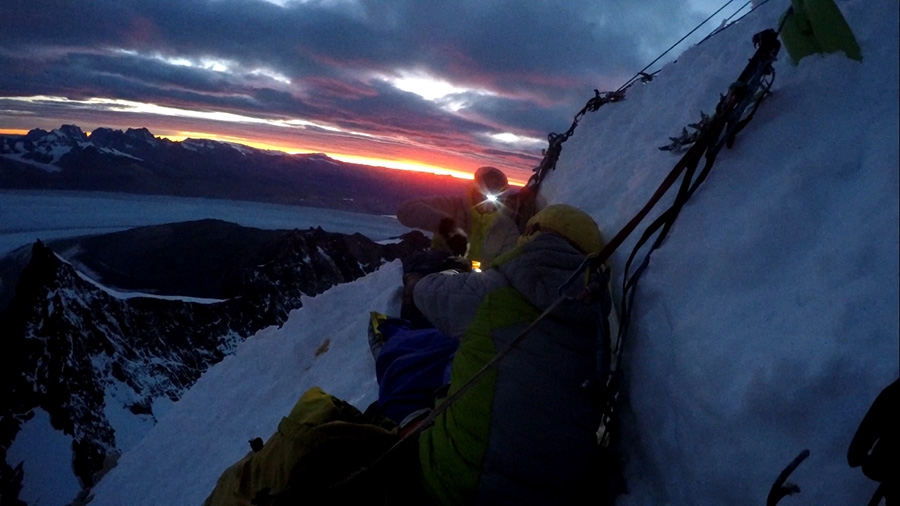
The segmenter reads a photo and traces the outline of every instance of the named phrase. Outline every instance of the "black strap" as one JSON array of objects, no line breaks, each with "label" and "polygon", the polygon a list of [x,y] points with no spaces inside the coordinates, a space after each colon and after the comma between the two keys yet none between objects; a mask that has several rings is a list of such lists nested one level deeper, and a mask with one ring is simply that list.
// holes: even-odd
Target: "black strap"
[{"label": "black strap", "polygon": [[795,494],[800,492],[800,488],[796,485],[786,481],[790,475],[810,454],[809,450],[805,449],[792,460],[781,472],[771,487],[767,497],[766,506],[776,506],[781,499],[786,496]]},{"label": "black strap", "polygon": [[[622,380],[621,366],[624,342],[629,330],[637,284],[648,265],[652,252],[661,246],[683,207],[708,176],[719,152],[723,145],[731,146],[736,135],[748,124],[771,87],[774,77],[772,65],[780,48],[777,31],[769,29],[755,35],[753,41],[757,49],[737,80],[721,98],[716,108],[716,114],[704,125],[703,130],[694,143],[673,168],[645,205],[619,232],[593,260],[593,269],[600,269],[612,254],[626,239],[659,201],[680,178],[679,187],[671,206],[661,213],[644,231],[634,246],[625,264],[623,280],[619,330],[615,353],[615,367],[607,382],[608,413],[603,416],[607,419],[614,418],[615,403]],[[644,256],[633,272],[631,270],[639,254],[646,249]],[[704,166],[698,171],[699,163],[705,158]]]}]

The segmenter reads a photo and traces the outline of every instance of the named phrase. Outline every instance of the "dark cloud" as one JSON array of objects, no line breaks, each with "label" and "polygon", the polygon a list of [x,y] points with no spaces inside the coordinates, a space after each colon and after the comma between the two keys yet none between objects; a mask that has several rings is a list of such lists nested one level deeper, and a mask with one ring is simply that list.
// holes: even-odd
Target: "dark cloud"
[{"label": "dark cloud", "polygon": [[[76,99],[101,97],[207,111],[221,111],[267,119],[301,119],[372,134],[392,135],[426,147],[440,142],[487,157],[508,154],[518,161],[532,159],[530,153],[497,152],[495,146],[465,145],[481,142],[490,131],[544,137],[548,132],[565,130],[595,88],[613,90],[703,18],[686,7],[687,0],[522,1],[504,0],[464,0],[433,2],[402,0],[288,2],[284,7],[260,0],[5,0],[0,25],[0,96],[60,96]],[[483,90],[447,96],[443,104],[397,89],[375,76],[399,76],[401,72],[419,72],[461,87]],[[451,100],[466,104],[457,113],[441,107]],[[53,113],[58,117],[65,105],[53,104]],[[8,120],[0,111],[0,128]]]}]

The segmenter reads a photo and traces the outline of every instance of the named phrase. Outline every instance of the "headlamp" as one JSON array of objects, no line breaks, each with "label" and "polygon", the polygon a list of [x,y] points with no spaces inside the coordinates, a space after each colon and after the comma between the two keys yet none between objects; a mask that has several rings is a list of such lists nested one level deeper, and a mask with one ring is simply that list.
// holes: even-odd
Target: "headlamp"
[{"label": "headlamp", "polygon": [[485,194],[486,201],[492,203],[497,203],[499,200],[499,195],[492,194],[488,193],[489,194]]}]

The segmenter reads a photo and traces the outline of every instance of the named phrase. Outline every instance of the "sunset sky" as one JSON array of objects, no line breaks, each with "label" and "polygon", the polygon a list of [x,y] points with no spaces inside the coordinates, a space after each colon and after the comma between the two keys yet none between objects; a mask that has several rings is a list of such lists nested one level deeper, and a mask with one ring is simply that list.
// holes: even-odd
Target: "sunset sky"
[{"label": "sunset sky", "polygon": [[[663,51],[724,4],[728,0],[520,0],[80,0],[4,0],[0,20],[0,133],[17,133],[75,123],[87,132],[101,126],[119,129],[147,127],[154,135],[182,141],[185,137],[217,139],[290,152],[322,152],[340,160],[386,166],[427,168],[471,172],[480,165],[495,165],[522,182],[539,161],[549,132],[563,132],[594,91],[616,90]],[[679,52],[714,29],[724,19],[748,8],[742,0],[733,3],[650,71],[675,58]]]}]

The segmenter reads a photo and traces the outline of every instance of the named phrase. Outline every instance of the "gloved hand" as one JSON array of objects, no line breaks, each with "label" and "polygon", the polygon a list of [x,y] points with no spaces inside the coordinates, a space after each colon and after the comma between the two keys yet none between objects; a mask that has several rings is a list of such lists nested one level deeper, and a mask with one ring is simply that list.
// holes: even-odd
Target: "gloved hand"
[{"label": "gloved hand", "polygon": [[440,222],[436,233],[440,236],[440,240],[446,247],[446,248],[456,256],[464,257],[467,255],[469,246],[467,234],[460,228],[456,226],[456,222],[451,218],[443,218]]},{"label": "gloved hand", "polygon": [[453,218],[447,217],[441,219],[438,226],[437,233],[445,237],[449,237],[453,232],[459,228]]},{"label": "gloved hand", "polygon": [[447,245],[452,253],[456,256],[460,257],[464,257],[468,254],[469,244],[467,235],[460,229],[456,229],[456,231],[447,238]]}]

